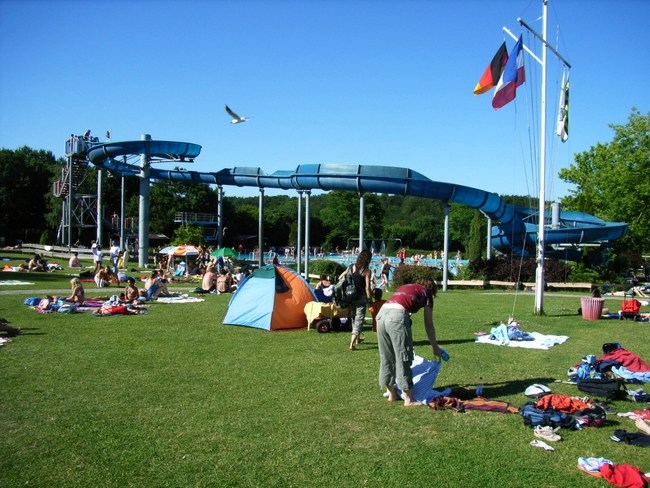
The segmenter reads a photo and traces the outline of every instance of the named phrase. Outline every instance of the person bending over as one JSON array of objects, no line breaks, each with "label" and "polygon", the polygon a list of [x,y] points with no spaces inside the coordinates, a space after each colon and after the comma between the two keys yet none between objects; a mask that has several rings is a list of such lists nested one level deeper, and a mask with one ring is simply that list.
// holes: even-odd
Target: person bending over
[{"label": "person bending over", "polygon": [[414,357],[411,314],[423,309],[425,330],[433,351],[433,355],[437,358],[441,358],[441,350],[437,341],[433,318],[433,307],[437,289],[436,283],[429,279],[420,279],[416,283],[403,285],[383,304],[377,316],[377,328],[378,346],[380,358],[379,381],[380,387],[387,389],[389,401],[395,401],[399,398],[394,386],[395,382],[404,394],[404,406],[413,406],[422,405],[412,397],[413,379],[411,364]]}]

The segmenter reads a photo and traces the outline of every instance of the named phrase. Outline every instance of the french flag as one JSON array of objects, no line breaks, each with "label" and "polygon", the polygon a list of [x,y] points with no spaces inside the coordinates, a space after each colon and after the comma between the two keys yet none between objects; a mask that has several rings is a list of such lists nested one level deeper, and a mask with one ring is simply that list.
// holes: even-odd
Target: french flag
[{"label": "french flag", "polygon": [[492,106],[496,110],[501,108],[516,98],[516,88],[525,82],[525,75],[522,37],[520,36],[518,41],[511,52],[507,63],[496,88],[492,102]]}]

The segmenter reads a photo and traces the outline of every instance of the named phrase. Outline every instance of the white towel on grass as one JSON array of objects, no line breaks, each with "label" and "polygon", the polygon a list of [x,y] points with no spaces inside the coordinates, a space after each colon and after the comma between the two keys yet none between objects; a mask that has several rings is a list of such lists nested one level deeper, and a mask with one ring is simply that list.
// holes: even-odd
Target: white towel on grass
[{"label": "white towel on grass", "polygon": [[[430,361],[416,355],[411,365],[413,376],[413,383],[412,396],[416,401],[427,404],[431,399],[442,395],[447,396],[451,393],[451,389],[445,389],[443,392],[432,389],[441,367],[442,361]],[[404,400],[404,393],[394,384],[396,393]]]},{"label": "white towel on grass", "polygon": [[475,342],[480,343],[502,346],[547,350],[556,345],[564,343],[568,340],[569,336],[550,335],[546,335],[536,332],[531,332],[530,335],[535,339],[532,341],[517,341],[513,340],[505,341],[490,339],[490,335],[485,335],[477,337]]}]

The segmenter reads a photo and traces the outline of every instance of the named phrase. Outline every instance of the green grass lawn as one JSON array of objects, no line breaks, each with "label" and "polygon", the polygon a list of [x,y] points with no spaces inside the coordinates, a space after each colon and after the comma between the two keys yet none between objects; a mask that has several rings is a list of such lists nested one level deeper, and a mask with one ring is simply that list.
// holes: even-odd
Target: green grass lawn
[{"label": "green grass lawn", "polygon": [[[377,384],[378,356],[375,335],[367,324],[364,342],[356,353],[348,351],[348,333],[319,334],[313,330],[270,333],[254,329],[221,325],[230,295],[209,295],[198,304],[152,304],[145,316],[92,317],[88,312],[74,315],[40,314],[23,305],[25,288],[41,295],[48,289],[69,290],[67,270],[48,274],[0,273],[0,279],[36,280],[37,285],[20,287],[0,286],[0,314],[24,332],[0,350],[0,487],[234,487],[371,486],[591,487],[608,485],[577,470],[578,456],[602,456],[650,471],[649,451],[608,440],[615,428],[635,429],[631,420],[610,416],[606,427],[561,432],[564,438],[552,453],[528,445],[535,436],[518,415],[473,411],[461,413],[423,408],[407,409],[385,401]],[[556,393],[580,395],[575,386],[554,382],[586,354],[601,354],[601,344],[616,340],[648,361],[650,357],[650,324],[611,320],[585,321],[576,314],[580,294],[546,293],[544,317],[533,316],[534,295],[477,290],[440,292],[434,312],[439,341],[452,357],[443,366],[435,387],[463,385],[473,388],[482,377],[486,396],[520,405],[527,401],[522,390],[534,381],[548,384]],[[569,341],[546,352],[475,344],[473,332],[488,329],[513,313],[525,331],[569,335]],[[419,313],[413,318],[417,353],[431,359]],[[614,403],[619,412],[647,406],[623,400]],[[609,298],[605,305],[617,311],[619,300]],[[177,288],[186,292],[192,285]]]}]

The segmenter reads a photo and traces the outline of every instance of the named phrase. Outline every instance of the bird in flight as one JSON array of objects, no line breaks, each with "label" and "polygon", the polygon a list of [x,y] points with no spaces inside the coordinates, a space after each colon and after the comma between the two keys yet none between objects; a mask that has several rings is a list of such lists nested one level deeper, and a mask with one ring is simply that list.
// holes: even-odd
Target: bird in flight
[{"label": "bird in flight", "polygon": [[242,117],[237,114],[233,111],[226,105],[225,104],[225,109],[228,114],[232,117],[231,124],[236,124],[244,122],[248,120],[250,118],[246,117]]}]

